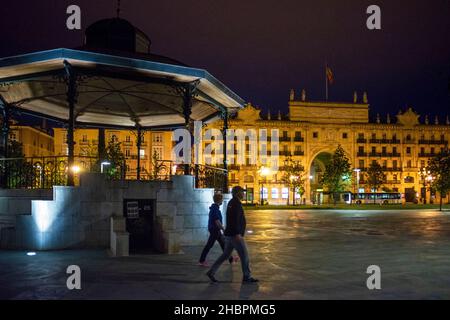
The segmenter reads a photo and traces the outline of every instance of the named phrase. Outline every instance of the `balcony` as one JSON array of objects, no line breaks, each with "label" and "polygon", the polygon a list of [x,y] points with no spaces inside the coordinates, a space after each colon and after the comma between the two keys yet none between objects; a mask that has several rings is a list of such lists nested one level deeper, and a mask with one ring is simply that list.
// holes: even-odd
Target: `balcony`
[{"label": "balcony", "polygon": [[357,141],[357,143],[366,143],[367,141],[367,139],[363,138],[358,138]]},{"label": "balcony", "polygon": [[282,142],[290,142],[291,140],[291,138],[286,136],[281,136],[283,137],[279,137],[279,141]]},{"label": "balcony", "polygon": [[436,156],[436,153],[419,153],[419,157],[423,157],[430,158]]},{"label": "balcony", "polygon": [[300,137],[296,136],[295,138],[294,136],[294,141],[297,142],[304,142],[304,138],[302,137]]},{"label": "balcony", "polygon": [[372,152],[368,155],[371,157],[381,157],[382,153]]},{"label": "balcony", "polygon": [[448,140],[427,140],[421,139],[417,142],[420,144],[438,145],[446,145],[448,144]]},{"label": "balcony", "polygon": [[388,144],[400,144],[400,140],[398,139],[370,139],[369,142],[371,143]]},{"label": "balcony", "polygon": [[78,142],[81,144],[79,145],[89,145],[89,140],[82,140]]},{"label": "balcony", "polygon": [[357,155],[359,157],[366,157],[367,155],[367,153],[365,152],[358,152]]},{"label": "balcony", "polygon": [[125,146],[133,146],[133,142],[129,141],[125,141],[121,143]]},{"label": "balcony", "polygon": [[415,144],[415,139],[403,139],[403,143],[406,144]]},{"label": "balcony", "polygon": [[247,170],[252,170],[258,167],[256,164],[241,164],[239,165],[235,164],[233,165],[228,165],[228,169],[229,168],[232,166],[233,166],[237,169],[236,170],[246,169]]},{"label": "balcony", "polygon": [[[145,156],[141,156],[140,159],[142,161],[148,160],[148,156],[146,154]],[[128,158],[131,158],[133,160],[137,160],[138,158],[138,156],[136,155],[132,155]]]},{"label": "balcony", "polygon": [[401,184],[401,181],[399,180],[387,180],[383,183],[388,184]]},{"label": "balcony", "polygon": [[382,152],[381,155],[381,157],[400,157],[400,154],[398,153],[392,153]]},{"label": "balcony", "polygon": [[382,170],[385,172],[391,172],[401,171],[403,170],[399,167],[388,167],[382,166]]},{"label": "balcony", "polygon": [[280,151],[279,154],[281,156],[291,156],[291,152],[289,151]]},{"label": "balcony", "polygon": [[297,156],[304,156],[304,151],[294,151],[294,155]]},{"label": "balcony", "polygon": [[383,171],[392,172],[401,172],[402,170],[402,168],[400,167],[383,167]]}]

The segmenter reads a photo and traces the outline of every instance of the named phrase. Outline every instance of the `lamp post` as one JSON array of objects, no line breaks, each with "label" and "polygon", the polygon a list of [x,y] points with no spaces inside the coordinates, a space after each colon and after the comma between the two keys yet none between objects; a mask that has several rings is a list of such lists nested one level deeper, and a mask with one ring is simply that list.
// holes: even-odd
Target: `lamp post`
[{"label": "lamp post", "polygon": [[288,178],[290,178],[291,184],[291,185],[295,186],[293,188],[293,200],[292,202],[295,207],[296,202],[295,204],[295,198],[296,186],[295,188],[296,184],[293,182],[299,178],[300,177],[293,175],[292,175]]},{"label": "lamp post", "polygon": [[359,189],[360,175],[361,169],[357,168],[353,170],[356,172],[356,194],[359,200]]},{"label": "lamp post", "polygon": [[261,195],[260,204],[263,205],[264,203],[264,181],[266,178],[270,173],[270,169],[266,167],[262,166],[260,169],[259,173],[260,175],[264,180],[260,180],[262,181],[261,186]]},{"label": "lamp post", "polygon": [[434,178],[431,174],[430,171],[427,172],[428,174],[426,178],[428,186],[429,184],[430,196],[430,203],[434,203],[433,199],[432,198],[432,188],[431,188],[433,180],[434,180]]},{"label": "lamp post", "polygon": [[[421,196],[423,196],[423,204],[425,204],[427,203],[426,196],[426,191],[427,185],[431,185],[434,179],[434,177],[432,176],[430,171],[427,171],[425,167],[422,167],[418,172],[421,178],[423,185],[423,193],[421,190]],[[431,200],[431,189],[430,191],[430,202]]]}]

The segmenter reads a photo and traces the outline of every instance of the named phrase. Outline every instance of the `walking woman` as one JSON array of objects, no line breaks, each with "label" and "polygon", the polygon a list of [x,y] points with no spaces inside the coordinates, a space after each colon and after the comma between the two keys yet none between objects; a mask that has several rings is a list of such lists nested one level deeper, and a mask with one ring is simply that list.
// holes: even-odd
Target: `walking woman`
[{"label": "walking woman", "polygon": [[[224,248],[224,237],[223,233],[222,233],[225,229],[223,225],[223,220],[222,215],[220,210],[220,206],[223,202],[223,195],[217,192],[213,197],[214,203],[210,206],[209,210],[209,215],[208,228],[210,235],[208,240],[201,254],[199,261],[199,265],[207,267],[209,266],[206,261],[206,257],[216,241],[220,244],[223,252]],[[234,259],[231,255],[228,260],[229,260],[230,264],[233,263]]]}]

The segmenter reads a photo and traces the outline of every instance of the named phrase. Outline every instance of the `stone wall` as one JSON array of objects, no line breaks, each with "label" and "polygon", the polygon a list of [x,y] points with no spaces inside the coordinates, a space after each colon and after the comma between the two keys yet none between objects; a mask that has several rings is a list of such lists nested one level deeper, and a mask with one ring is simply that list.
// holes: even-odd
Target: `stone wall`
[{"label": "stone wall", "polygon": [[[194,189],[193,176],[174,176],[172,181],[108,181],[103,174],[89,174],[81,175],[79,187],[70,187],[60,186],[54,187],[51,199],[43,197],[39,200],[29,190],[9,190],[9,197],[0,197],[0,216],[15,216],[14,225],[0,234],[2,248],[48,250],[74,248],[109,248],[111,237],[111,217],[123,217],[123,199],[156,199],[154,217],[153,243],[156,250],[167,253],[178,253],[182,245],[199,245],[204,243],[208,235],[207,227],[209,207],[212,201],[214,189]],[[13,200],[24,208],[15,214],[9,209]]]}]

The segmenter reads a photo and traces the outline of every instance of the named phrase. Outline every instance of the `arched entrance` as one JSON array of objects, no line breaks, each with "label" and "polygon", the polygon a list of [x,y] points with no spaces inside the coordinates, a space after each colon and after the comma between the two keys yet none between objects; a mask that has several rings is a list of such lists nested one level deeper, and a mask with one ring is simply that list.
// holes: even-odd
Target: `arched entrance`
[{"label": "arched entrance", "polygon": [[310,199],[312,204],[319,204],[323,203],[323,186],[321,182],[323,174],[325,170],[325,166],[331,161],[332,154],[328,152],[320,152],[312,161],[310,167],[310,174],[309,178],[310,190]]}]

